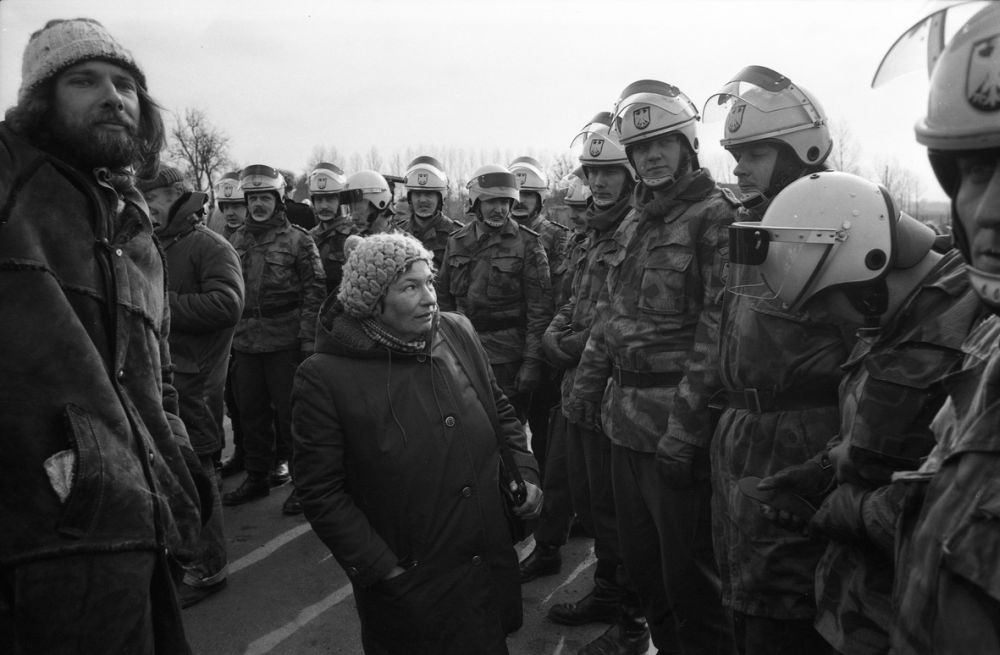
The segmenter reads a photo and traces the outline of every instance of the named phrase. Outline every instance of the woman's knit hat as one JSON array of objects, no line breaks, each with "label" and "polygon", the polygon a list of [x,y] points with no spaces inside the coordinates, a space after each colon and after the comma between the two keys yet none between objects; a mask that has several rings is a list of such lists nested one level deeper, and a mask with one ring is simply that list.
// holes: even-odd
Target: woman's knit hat
[{"label": "woman's knit hat", "polygon": [[22,67],[22,81],[18,96],[19,102],[23,102],[32,89],[69,66],[91,59],[110,61],[127,69],[135,76],[136,81],[142,88],[146,88],[146,79],[130,51],[121,46],[99,22],[87,17],[68,20],[58,19],[49,21],[44,28],[33,33],[24,52]]},{"label": "woman's knit hat", "polygon": [[356,318],[367,318],[373,315],[376,304],[384,297],[390,284],[414,262],[422,260],[433,266],[433,254],[412,236],[402,233],[372,235],[362,239],[349,253],[342,270],[342,277],[337,298],[343,304],[345,313]]}]

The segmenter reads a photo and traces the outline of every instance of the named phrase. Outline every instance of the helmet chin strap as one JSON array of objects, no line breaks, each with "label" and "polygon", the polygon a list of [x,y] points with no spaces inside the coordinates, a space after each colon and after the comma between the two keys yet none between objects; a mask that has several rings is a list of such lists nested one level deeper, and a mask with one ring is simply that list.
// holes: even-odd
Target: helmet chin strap
[{"label": "helmet chin strap", "polygon": [[880,328],[882,316],[888,311],[889,296],[888,286],[884,277],[871,283],[845,289],[844,293],[852,306],[862,317],[866,328]]}]

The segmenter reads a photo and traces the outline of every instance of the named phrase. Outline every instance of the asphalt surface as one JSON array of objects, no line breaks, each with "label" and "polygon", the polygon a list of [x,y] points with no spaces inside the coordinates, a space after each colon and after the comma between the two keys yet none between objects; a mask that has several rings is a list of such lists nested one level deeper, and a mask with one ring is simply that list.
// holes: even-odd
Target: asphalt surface
[{"label": "asphalt surface", "polygon": [[[283,517],[280,507],[291,490],[290,484],[272,489],[270,496],[241,506],[224,508],[230,568],[228,583],[220,592],[183,611],[189,640],[197,655],[362,655],[359,623],[348,578],[302,517]],[[562,550],[563,564],[560,574],[539,578],[523,586],[524,626],[507,639],[512,655],[572,655],[607,628],[603,623],[571,628],[548,622],[544,615],[552,604],[579,599],[591,589],[595,564],[591,539],[573,537]],[[534,547],[531,538],[517,546],[520,560]],[[239,484],[243,475],[225,479],[226,492]]]}]

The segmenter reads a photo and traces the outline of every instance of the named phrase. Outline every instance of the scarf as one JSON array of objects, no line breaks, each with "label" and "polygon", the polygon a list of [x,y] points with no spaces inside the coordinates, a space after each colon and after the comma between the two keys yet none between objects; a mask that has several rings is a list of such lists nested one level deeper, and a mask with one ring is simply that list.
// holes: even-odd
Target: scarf
[{"label": "scarf", "polygon": [[392,351],[408,354],[413,354],[425,351],[427,343],[426,338],[422,338],[408,342],[403,341],[385,329],[376,319],[370,317],[359,320],[363,330],[367,336],[377,343],[384,346]]}]

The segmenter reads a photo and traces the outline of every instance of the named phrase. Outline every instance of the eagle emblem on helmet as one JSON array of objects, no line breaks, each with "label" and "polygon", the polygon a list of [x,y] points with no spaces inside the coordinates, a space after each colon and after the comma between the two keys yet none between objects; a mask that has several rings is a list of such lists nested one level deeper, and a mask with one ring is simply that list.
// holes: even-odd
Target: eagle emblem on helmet
[{"label": "eagle emblem on helmet", "polygon": [[516,172],[516,176],[518,183],[522,186],[525,184],[527,176],[526,172],[522,171]]},{"label": "eagle emblem on helmet", "polygon": [[317,184],[318,188],[322,190],[326,188],[328,180],[325,176],[319,176],[317,180]]},{"label": "eagle emblem on helmet", "polygon": [[604,143],[604,139],[595,139],[591,141],[589,149],[589,153],[591,157],[599,157],[602,151]]},{"label": "eagle emblem on helmet", "polygon": [[729,119],[727,124],[727,128],[730,133],[735,133],[741,128],[746,107],[746,103],[741,103],[732,107],[729,115]]},{"label": "eagle emblem on helmet", "polygon": [[1000,35],[994,36],[975,42],[972,47],[968,66],[966,84],[966,96],[969,103],[975,108],[982,111],[994,112],[1000,109],[1000,50],[998,42]]},{"label": "eagle emblem on helmet", "polygon": [[633,110],[633,119],[634,125],[637,129],[642,130],[646,128],[650,123],[650,114],[649,107],[647,106]]},{"label": "eagle emblem on helmet", "polygon": [[228,183],[223,185],[222,190],[224,197],[232,197],[234,190],[234,184]]},{"label": "eagle emblem on helmet", "polygon": [[417,184],[423,186],[427,184],[428,180],[428,174],[425,172],[418,172],[417,177]]}]

